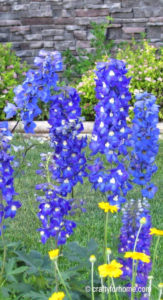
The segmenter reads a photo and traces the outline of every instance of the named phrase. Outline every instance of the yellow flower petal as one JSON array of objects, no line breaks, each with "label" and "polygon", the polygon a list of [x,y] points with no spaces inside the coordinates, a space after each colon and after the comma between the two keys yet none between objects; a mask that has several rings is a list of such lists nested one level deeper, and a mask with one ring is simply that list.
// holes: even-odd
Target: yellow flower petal
[{"label": "yellow flower petal", "polygon": [[100,202],[98,205],[100,209],[104,210],[105,213],[109,212],[113,213],[118,211],[118,207],[115,205],[110,205],[109,202]]},{"label": "yellow flower petal", "polygon": [[104,264],[99,266],[98,269],[98,270],[100,277],[108,277],[106,276],[117,278],[115,277],[120,277],[123,273],[124,272],[120,269],[124,266],[119,263],[115,261],[117,260],[113,260],[110,264]]},{"label": "yellow flower petal", "polygon": [[146,255],[145,253],[137,252],[126,252],[124,256],[126,258],[132,258],[134,260],[139,260],[143,262],[148,263],[150,262],[150,256]]},{"label": "yellow flower petal", "polygon": [[51,260],[54,260],[58,258],[59,254],[59,249],[55,249],[48,252],[48,253]]},{"label": "yellow flower petal", "polygon": [[155,228],[151,228],[150,231],[150,235],[154,235],[152,234],[159,236],[163,236],[163,230],[160,230]]},{"label": "yellow flower petal", "polygon": [[64,292],[56,292],[54,293],[53,293],[51,297],[50,296],[49,300],[60,300],[64,299],[65,295]]}]

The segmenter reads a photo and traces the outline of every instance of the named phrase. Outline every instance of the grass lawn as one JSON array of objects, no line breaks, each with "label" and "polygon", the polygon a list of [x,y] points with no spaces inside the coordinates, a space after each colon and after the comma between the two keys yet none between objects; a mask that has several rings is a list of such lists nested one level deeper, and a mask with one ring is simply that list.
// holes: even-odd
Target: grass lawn
[{"label": "grass lawn", "polygon": [[[40,227],[40,223],[37,217],[38,208],[38,204],[35,199],[35,185],[41,182],[42,180],[40,176],[36,175],[35,171],[37,170],[40,162],[40,153],[50,151],[48,143],[41,144],[37,143],[37,146],[27,153],[27,161],[31,163],[31,168],[27,164],[24,168],[25,175],[17,178],[15,182],[16,186],[16,190],[19,194],[19,198],[22,202],[22,206],[19,210],[15,219],[11,221],[6,234],[9,240],[14,241],[21,241],[28,252],[31,249],[36,249],[46,255],[47,251],[55,247],[53,241],[48,241],[44,246],[40,241],[40,236],[36,229]],[[80,245],[86,245],[91,238],[95,239],[102,247],[103,241],[104,213],[98,207],[98,202],[105,201],[105,197],[98,191],[91,190],[91,185],[86,178],[84,185],[79,184],[74,189],[75,197],[85,199],[87,212],[85,213],[76,215],[75,220],[77,221],[78,225],[73,236],[70,237],[70,241],[78,241]],[[154,199],[150,200],[152,221],[153,227],[163,229],[163,148],[163,141],[160,141],[159,153],[157,157],[158,172],[153,176],[153,181],[158,187],[158,191]],[[109,226],[109,232],[108,237],[109,245],[116,257],[118,256],[117,253],[118,238],[121,224],[121,217],[116,215],[112,217]],[[159,282],[163,282],[163,255],[161,255],[163,250],[163,238],[162,238],[159,246],[155,269],[154,280],[154,285],[157,286]],[[137,191],[132,191],[128,197],[137,198]],[[15,144],[22,144],[18,136],[14,141]],[[153,255],[154,245],[154,241],[151,250],[151,255]],[[68,267],[64,264],[63,268]],[[155,238],[152,239],[156,242]]]}]

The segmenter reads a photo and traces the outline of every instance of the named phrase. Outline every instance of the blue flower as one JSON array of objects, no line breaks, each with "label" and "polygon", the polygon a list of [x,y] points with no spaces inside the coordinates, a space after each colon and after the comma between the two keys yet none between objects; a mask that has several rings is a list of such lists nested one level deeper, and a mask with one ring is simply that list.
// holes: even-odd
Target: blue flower
[{"label": "blue flower", "polygon": [[[16,214],[17,210],[21,205],[22,204],[18,201],[14,201],[14,197],[18,194],[15,191],[14,186],[14,182],[13,175],[14,171],[12,167],[13,160],[13,156],[11,156],[10,151],[11,151],[10,146],[11,133],[8,129],[8,122],[1,122],[0,125],[0,196],[1,200],[0,209],[0,220],[1,228],[5,228],[4,227],[3,223],[5,218],[14,218]],[[0,231],[0,236],[2,232],[3,231]]]},{"label": "blue flower", "polygon": [[106,63],[102,62],[97,64],[96,79],[96,96],[99,100],[99,101],[95,108],[96,114],[92,137],[90,144],[91,154],[93,156],[99,153],[103,154],[108,162],[108,163],[117,165],[117,167],[109,170],[100,167],[100,164],[97,164],[97,159],[92,166],[88,166],[90,171],[89,178],[90,182],[93,184],[93,188],[98,189],[102,192],[112,193],[108,198],[113,202],[111,203],[120,207],[125,200],[124,195],[129,188],[128,179],[128,175],[122,159],[122,155],[128,155],[128,146],[130,146],[130,142],[129,135],[131,134],[131,130],[127,125],[126,119],[128,115],[129,106],[128,103],[131,98],[128,87],[130,80],[125,75],[127,71],[125,65],[122,61],[112,59]]},{"label": "blue flower", "polygon": [[73,88],[63,88],[58,94],[51,97],[49,117],[50,131],[50,144],[52,152],[47,155],[42,154],[42,159],[41,170],[36,173],[47,178],[47,183],[36,185],[36,189],[44,191],[44,197],[37,197],[37,200],[41,202],[39,209],[38,217],[42,223],[42,227],[39,229],[41,237],[41,240],[44,244],[48,238],[52,237],[56,240],[58,245],[66,243],[67,239],[73,232],[76,224],[67,218],[72,215],[74,206],[73,207],[72,199],[66,199],[67,195],[72,192],[74,186],[79,182],[83,183],[83,177],[87,177],[86,168],[86,161],[85,152],[83,151],[87,144],[86,138],[79,138],[79,135],[83,129],[82,119],[81,118],[80,99],[77,91]]},{"label": "blue flower", "polygon": [[156,172],[157,166],[154,164],[156,156],[158,152],[158,145],[159,131],[157,127],[158,119],[158,105],[155,104],[156,100],[155,96],[146,92],[141,94],[136,95],[136,101],[135,105],[134,110],[135,115],[133,120],[132,137],[132,148],[130,164],[129,168],[129,172],[131,176],[132,182],[138,184],[141,188],[141,192],[143,196],[149,198],[149,199],[153,198],[157,190],[157,189],[151,182],[152,175]]}]

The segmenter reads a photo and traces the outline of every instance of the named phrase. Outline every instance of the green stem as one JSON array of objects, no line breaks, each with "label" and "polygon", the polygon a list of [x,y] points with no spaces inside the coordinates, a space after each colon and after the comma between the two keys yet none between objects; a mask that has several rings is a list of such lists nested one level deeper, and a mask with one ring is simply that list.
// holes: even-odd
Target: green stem
[{"label": "green stem", "polygon": [[159,292],[159,296],[158,300],[161,300],[162,293],[162,289],[160,289]]},{"label": "green stem", "polygon": [[58,267],[57,261],[53,261],[55,262],[56,269],[58,273],[58,275],[63,286],[66,292],[67,296],[69,300],[72,300],[72,297],[71,297],[67,288],[61,274]]},{"label": "green stem", "polygon": [[150,276],[148,287],[148,294],[149,300],[151,299],[152,283],[153,277],[154,276]]},{"label": "green stem", "polygon": [[91,263],[91,286],[92,296],[92,300],[94,300],[94,263]]},{"label": "green stem", "polygon": [[0,276],[0,286],[2,286],[3,282],[3,276],[5,268],[6,259],[7,253],[7,248],[5,244],[3,232],[3,224],[1,227],[1,235],[3,247],[3,256],[1,269]]},{"label": "green stem", "polygon": [[115,295],[116,300],[118,300],[118,295],[117,294],[115,285],[114,280],[115,279],[111,278],[112,280],[112,284],[114,289]]},{"label": "green stem", "polygon": [[134,300],[135,297],[134,296],[135,292],[134,294],[134,290],[136,279],[137,272],[138,260],[135,265],[135,260],[133,260],[132,276],[132,280],[131,293],[131,300]]},{"label": "green stem", "polygon": [[105,300],[104,288],[103,279],[101,276],[101,283],[102,291],[101,296],[102,300]]},{"label": "green stem", "polygon": [[105,224],[104,235],[104,262],[107,263],[107,236],[108,222],[108,211],[106,214]]},{"label": "green stem", "polygon": [[135,252],[138,240],[141,229],[143,225],[144,224],[140,224],[139,231],[138,229],[137,235],[135,241],[133,252]]},{"label": "green stem", "polygon": [[158,236],[155,247],[153,257],[153,261],[151,275],[153,275],[154,269],[155,264],[156,256],[157,251],[160,239],[160,236]]},{"label": "green stem", "polygon": [[108,300],[111,300],[111,291],[109,290],[110,286],[110,279],[109,276],[107,280],[108,288]]}]

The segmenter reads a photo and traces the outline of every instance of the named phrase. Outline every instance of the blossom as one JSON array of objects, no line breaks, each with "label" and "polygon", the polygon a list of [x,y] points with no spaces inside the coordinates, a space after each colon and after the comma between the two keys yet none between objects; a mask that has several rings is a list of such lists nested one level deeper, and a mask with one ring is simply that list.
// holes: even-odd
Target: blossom
[{"label": "blossom", "polygon": [[[11,154],[10,140],[12,137],[11,133],[8,128],[8,122],[1,122],[0,125],[0,200],[1,198],[0,205],[0,220],[1,228],[3,228],[3,225],[4,219],[9,218],[14,218],[17,212],[18,208],[22,207],[19,201],[15,201],[14,198],[17,194],[15,191],[14,186],[14,180],[13,176],[14,172],[12,165],[13,160],[14,158]],[[2,233],[0,229],[0,236],[1,234]]]},{"label": "blossom", "polygon": [[148,263],[150,262],[150,256],[145,254],[146,253],[134,252],[126,252],[124,256],[126,258],[132,258],[134,260],[139,260],[143,262]]},{"label": "blossom", "polygon": [[117,205],[119,208],[124,201],[125,203],[125,198],[123,197],[130,188],[128,182],[128,176],[122,156],[127,156],[128,152],[128,147],[130,143],[129,139],[130,129],[127,125],[127,120],[129,108],[128,102],[130,101],[131,97],[128,87],[130,80],[125,75],[127,71],[124,62],[112,59],[107,62],[101,62],[97,64],[96,79],[96,89],[95,87],[96,95],[99,101],[95,108],[96,115],[90,145],[91,155],[93,156],[99,153],[103,155],[110,164],[114,163],[115,167],[108,170],[102,167],[102,163],[99,158],[97,165],[97,158],[93,165],[88,167],[90,171],[89,179],[94,189],[98,189],[102,192],[108,193],[108,202],[112,205]]},{"label": "blossom", "polygon": [[49,299],[50,300],[60,300],[64,299],[65,295],[64,292],[57,292],[53,293]]},{"label": "blossom", "polygon": [[56,250],[52,250],[48,252],[49,256],[51,260],[56,260],[58,258],[59,254],[59,249],[54,249]]},{"label": "blossom", "polygon": [[62,70],[62,62],[60,53],[56,51],[49,52],[41,50],[38,57],[35,58],[34,63],[37,69],[31,69],[26,73],[26,77],[22,85],[17,86],[14,90],[15,95],[14,100],[14,104],[8,103],[4,110],[6,113],[7,118],[12,118],[17,112],[24,125],[24,129],[26,133],[33,133],[36,125],[34,119],[40,115],[42,111],[39,107],[38,103],[40,100],[45,103],[47,103],[50,101],[53,94],[57,89],[57,83],[58,77],[56,73],[57,72]]},{"label": "blossom", "polygon": [[[72,192],[74,186],[79,182],[83,183],[83,178],[87,176],[86,167],[86,159],[84,149],[87,144],[86,137],[79,138],[79,135],[83,129],[83,125],[81,115],[81,110],[79,105],[80,99],[77,91],[73,88],[63,88],[59,93],[51,98],[50,106],[49,119],[48,121],[50,126],[50,144],[52,151],[49,156],[42,155],[42,160],[43,164],[40,165],[41,169],[37,171],[38,174],[47,178],[47,182],[36,186],[36,190],[42,190],[44,194],[43,199],[38,196],[37,198],[40,202],[38,216],[42,224],[42,225],[39,229],[42,243],[46,243],[48,238],[52,237],[57,241],[57,245],[65,244],[70,235],[73,233],[76,224],[67,217],[72,215],[75,199],[67,198],[67,195]],[[83,205],[81,200],[79,204]]]},{"label": "blossom", "polygon": [[104,264],[99,266],[98,269],[98,270],[100,277],[106,277],[108,276],[113,278],[120,277],[122,275],[123,271],[121,270],[123,266],[123,265],[119,263],[115,260],[112,260],[110,264]]},{"label": "blossom", "polygon": [[108,202],[100,202],[98,205],[100,209],[101,207],[102,211],[103,209],[105,213],[109,212],[113,213],[118,211],[118,208],[115,204],[114,206],[109,204]]},{"label": "blossom", "polygon": [[133,149],[131,153],[131,157],[129,171],[131,178],[132,182],[139,185],[141,189],[142,196],[150,199],[153,198],[158,188],[151,182],[152,175],[156,172],[157,168],[155,164],[155,158],[158,152],[158,147],[159,129],[157,128],[158,118],[158,105],[155,104],[156,100],[155,96],[152,95],[145,92],[136,95],[136,101],[134,109],[134,115],[132,133],[132,145]]},{"label": "blossom", "polygon": [[150,228],[150,235],[152,235],[163,236],[163,230],[161,230],[154,228]]},{"label": "blossom", "polygon": [[95,263],[96,259],[95,255],[91,255],[89,259],[89,260],[91,263]]}]

